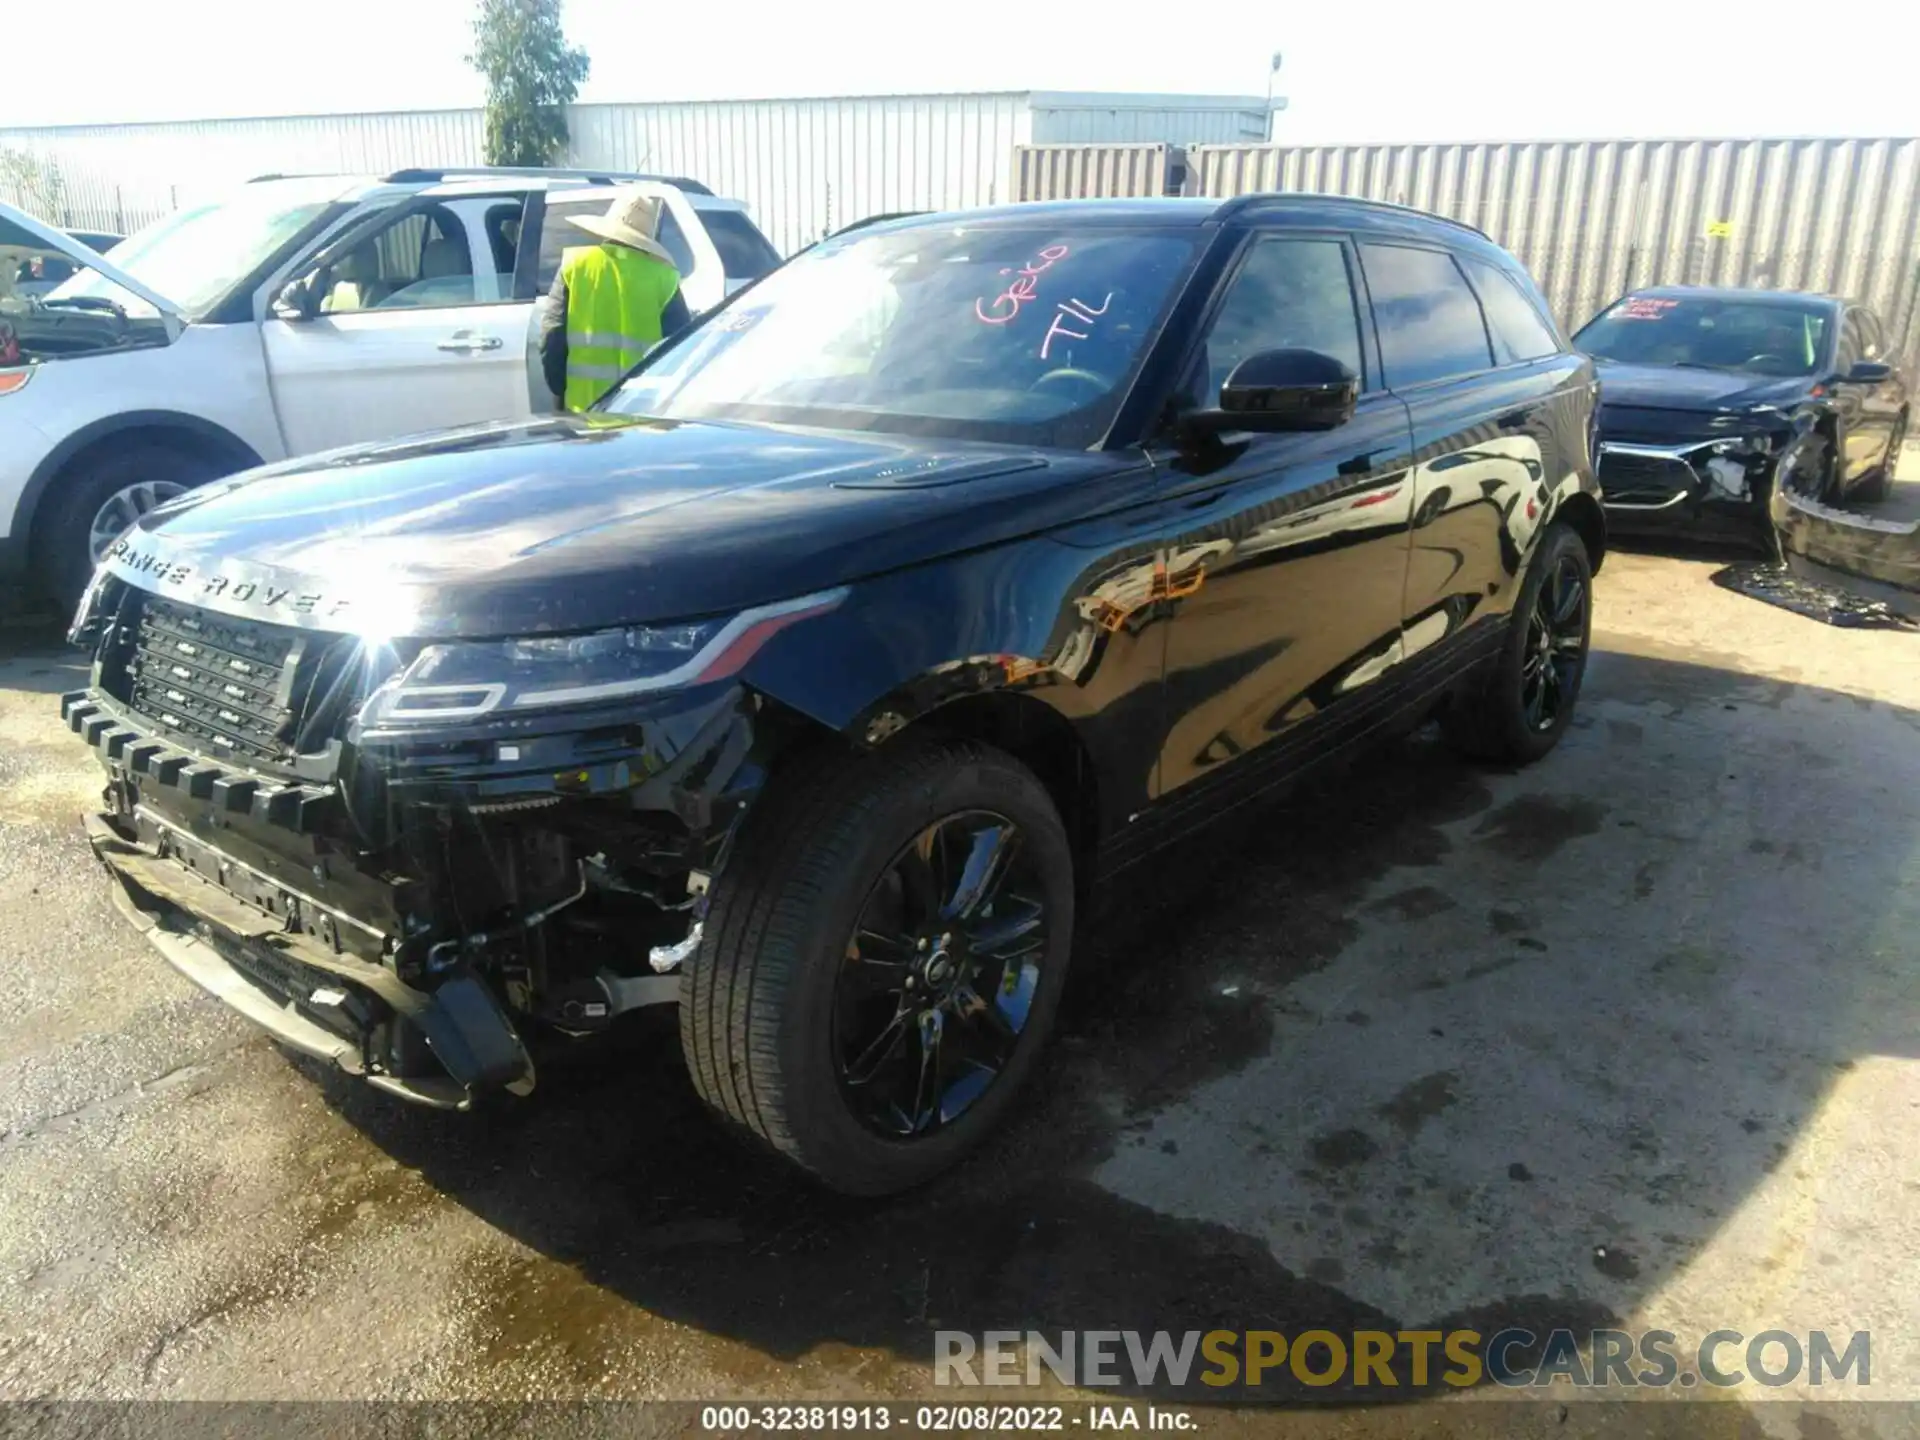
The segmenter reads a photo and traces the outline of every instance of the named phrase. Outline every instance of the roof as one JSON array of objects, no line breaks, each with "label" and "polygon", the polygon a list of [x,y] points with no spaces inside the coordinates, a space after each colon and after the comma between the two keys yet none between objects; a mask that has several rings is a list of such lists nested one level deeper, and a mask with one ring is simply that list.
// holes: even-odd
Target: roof
[{"label": "roof", "polygon": [[549,183],[618,185],[646,180],[676,187],[690,195],[709,196],[713,193],[709,187],[688,177],[614,170],[537,167],[436,166],[403,168],[383,175],[346,172],[317,172],[310,174],[270,173],[253,176],[248,183],[261,183],[285,180],[335,178],[348,183],[417,186],[507,179],[522,180],[535,187]]},{"label": "roof", "polygon": [[1247,194],[1228,198],[1183,196],[1049,200],[957,211],[929,212],[901,223],[903,228],[916,223],[951,223],[958,218],[976,224],[1055,222],[1196,225],[1227,220],[1248,212],[1309,213],[1350,221],[1361,216],[1417,224],[1432,224],[1485,240],[1484,233],[1460,221],[1403,206],[1361,198],[1302,192]]},{"label": "roof", "polygon": [[1641,288],[1627,292],[1634,297],[1671,298],[1681,299],[1696,298],[1738,301],[1786,306],[1827,305],[1842,305],[1847,303],[1844,298],[1830,293],[1754,288],[1670,285]]}]

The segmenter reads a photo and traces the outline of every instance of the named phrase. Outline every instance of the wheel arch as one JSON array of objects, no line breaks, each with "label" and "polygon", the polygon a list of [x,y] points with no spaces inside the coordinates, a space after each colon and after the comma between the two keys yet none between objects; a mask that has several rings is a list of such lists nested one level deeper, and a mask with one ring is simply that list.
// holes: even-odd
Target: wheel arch
[{"label": "wheel arch", "polygon": [[1034,772],[1058,810],[1073,847],[1077,882],[1083,887],[1092,869],[1091,861],[1099,840],[1099,804],[1097,770],[1079,732],[1061,713],[1029,693],[1002,688],[954,698],[925,713],[907,728],[913,733],[929,733],[975,740],[1005,752]]},{"label": "wheel arch", "polygon": [[1581,539],[1587,552],[1591,571],[1597,574],[1601,568],[1607,549],[1607,527],[1603,507],[1593,495],[1585,491],[1579,491],[1567,497],[1559,508],[1557,518],[1568,524]]},{"label": "wheel arch", "polygon": [[29,478],[21,497],[16,524],[18,533],[29,537],[28,564],[36,563],[42,542],[41,527],[47,493],[62,474],[106,443],[147,440],[204,455],[232,468],[224,473],[232,473],[265,463],[262,457],[242,439],[223,426],[187,412],[164,410],[137,410],[98,419],[72,432],[45,456]]}]

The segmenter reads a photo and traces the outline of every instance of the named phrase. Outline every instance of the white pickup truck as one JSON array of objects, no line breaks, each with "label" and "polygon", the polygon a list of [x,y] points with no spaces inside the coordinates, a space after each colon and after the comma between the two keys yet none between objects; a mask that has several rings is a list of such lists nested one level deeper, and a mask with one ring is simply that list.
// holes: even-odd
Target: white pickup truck
[{"label": "white pickup truck", "polygon": [[[0,278],[0,602],[38,590],[66,603],[81,591],[97,557],[140,513],[204,481],[289,456],[477,421],[523,418],[553,408],[536,353],[540,306],[566,246],[592,242],[564,217],[604,211],[619,188],[640,188],[662,200],[661,241],[677,260],[687,307],[697,315],[781,262],[740,202],[714,196],[693,181],[592,171],[408,170],[384,177],[264,177],[215,202],[186,208],[125,240],[108,259],[0,202],[0,262],[33,252],[64,255],[79,271],[47,295],[13,294]],[[0,277],[16,274],[18,263],[0,263]]]}]

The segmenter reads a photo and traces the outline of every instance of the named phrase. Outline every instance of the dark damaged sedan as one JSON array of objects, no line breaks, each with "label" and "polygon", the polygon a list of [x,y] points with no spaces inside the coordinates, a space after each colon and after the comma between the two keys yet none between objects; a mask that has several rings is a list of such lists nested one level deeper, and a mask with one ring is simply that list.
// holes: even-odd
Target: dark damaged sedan
[{"label": "dark damaged sedan", "polygon": [[96,659],[92,684],[62,704],[110,777],[93,841],[153,942],[174,966],[290,1044],[405,1098],[448,1107],[534,1087],[537,1056],[644,1006],[674,1004],[697,1091],[726,1120],[845,1192],[886,1193],[932,1176],[992,1131],[1031,1074],[1065,984],[1077,915],[1171,842],[1331,758],[1437,713],[1461,747],[1509,763],[1544,756],[1568,725],[1580,686],[1604,522],[1591,469],[1592,367],[1557,334],[1524,270],[1475,230],[1388,207],[1298,196],[1227,201],[1091,202],[890,221],[825,241],[660,349],[594,413],[325,455],[251,472],[154,511],[111,550],[75,618]]},{"label": "dark damaged sedan", "polygon": [[1789,490],[1824,505],[1886,498],[1908,422],[1910,395],[1905,379],[1890,361],[1879,320],[1869,309],[1831,296],[1793,292],[1674,287],[1633,292],[1612,305],[1574,336],[1576,346],[1595,358],[1601,382],[1600,475],[1610,518],[1620,532],[1680,529],[1707,536],[1770,543],[1769,508],[1775,489]]}]

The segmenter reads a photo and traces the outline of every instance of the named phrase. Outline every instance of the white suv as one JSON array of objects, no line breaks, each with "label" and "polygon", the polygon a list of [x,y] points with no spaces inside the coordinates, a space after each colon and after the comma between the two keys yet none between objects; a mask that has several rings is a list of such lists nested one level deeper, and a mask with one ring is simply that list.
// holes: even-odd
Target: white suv
[{"label": "white suv", "polygon": [[33,585],[67,603],[80,593],[98,555],[143,511],[204,481],[288,456],[471,422],[516,419],[553,409],[537,357],[538,313],[566,245],[592,242],[563,217],[604,211],[619,188],[638,187],[663,201],[661,240],[678,261],[687,307],[697,315],[781,262],[740,205],[687,180],[570,171],[412,170],[382,178],[264,177],[217,202],[185,209],[126,239],[107,259],[0,202],[0,260],[34,251],[64,255],[80,271],[46,296],[12,293],[0,277],[0,596],[22,596]]}]

